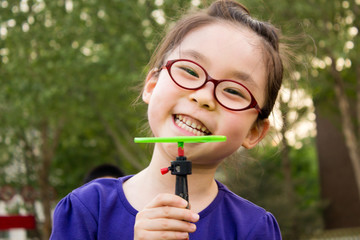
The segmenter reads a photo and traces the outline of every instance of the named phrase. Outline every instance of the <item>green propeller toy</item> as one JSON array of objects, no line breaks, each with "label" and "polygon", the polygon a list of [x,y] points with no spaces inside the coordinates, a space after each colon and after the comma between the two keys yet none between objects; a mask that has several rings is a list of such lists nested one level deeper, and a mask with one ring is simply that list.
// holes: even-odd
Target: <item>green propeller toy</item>
[{"label": "green propeller toy", "polygon": [[190,161],[188,161],[184,155],[184,143],[194,143],[217,142],[221,142],[226,141],[226,136],[208,135],[210,136],[187,136],[165,137],[138,137],[134,139],[134,143],[155,143],[159,142],[166,143],[173,143],[178,142],[178,155],[175,161],[172,161],[170,167],[162,168],[161,172],[163,175],[170,171],[172,175],[176,175],[175,194],[183,198],[187,201],[189,201],[188,196],[188,192],[187,175],[192,174],[192,166]]}]

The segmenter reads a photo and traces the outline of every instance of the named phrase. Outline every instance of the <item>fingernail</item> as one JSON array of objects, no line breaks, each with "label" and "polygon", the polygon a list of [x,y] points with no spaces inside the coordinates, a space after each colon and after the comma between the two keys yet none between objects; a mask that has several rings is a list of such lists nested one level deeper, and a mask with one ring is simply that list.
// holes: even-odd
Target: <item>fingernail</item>
[{"label": "fingernail", "polygon": [[191,225],[191,230],[194,231],[196,230],[196,225],[194,224]]},{"label": "fingernail", "polygon": [[192,216],[193,220],[195,221],[199,220],[199,215],[195,213],[193,213]]},{"label": "fingernail", "polygon": [[180,236],[178,237],[183,238],[189,239],[189,237],[188,233],[180,233]]}]

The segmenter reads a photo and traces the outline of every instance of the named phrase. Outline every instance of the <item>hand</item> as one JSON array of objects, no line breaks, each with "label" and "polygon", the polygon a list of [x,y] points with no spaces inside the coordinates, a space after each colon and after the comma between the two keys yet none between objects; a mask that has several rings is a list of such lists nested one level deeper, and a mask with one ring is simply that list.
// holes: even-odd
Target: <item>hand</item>
[{"label": "hand", "polygon": [[193,223],[199,221],[199,215],[186,208],[188,204],[188,202],[180,197],[172,194],[159,194],[141,211],[136,216],[134,231],[134,240],[169,239],[188,239],[188,233],[196,231],[196,227]]}]

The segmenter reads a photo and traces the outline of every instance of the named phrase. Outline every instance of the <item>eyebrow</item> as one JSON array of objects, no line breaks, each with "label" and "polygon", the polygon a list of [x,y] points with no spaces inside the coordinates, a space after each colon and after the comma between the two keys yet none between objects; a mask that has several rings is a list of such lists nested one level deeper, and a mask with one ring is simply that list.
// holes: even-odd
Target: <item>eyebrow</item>
[{"label": "eyebrow", "polygon": [[251,75],[245,72],[239,71],[234,71],[233,73],[232,71],[231,78],[233,78],[238,79],[243,81],[250,85],[252,85],[254,87],[258,88],[258,86],[254,80]]},{"label": "eyebrow", "polygon": [[208,61],[206,57],[201,53],[197,51],[193,50],[187,50],[181,51],[180,49],[179,55],[181,59],[182,57],[182,55],[193,57],[198,60],[201,60],[203,62],[208,63]]},{"label": "eyebrow", "polygon": [[[229,81],[230,80],[237,80],[243,82],[252,86],[256,88],[258,88],[258,86],[250,74],[247,73],[242,71],[234,70],[236,71],[231,71],[229,75],[230,77]],[[195,50],[187,50],[181,51],[181,49],[179,54],[180,58],[182,58],[184,54],[185,57],[192,57],[205,63],[206,65],[209,61],[208,58],[206,56],[199,52]],[[222,79],[218,79],[216,80],[220,80]]]}]

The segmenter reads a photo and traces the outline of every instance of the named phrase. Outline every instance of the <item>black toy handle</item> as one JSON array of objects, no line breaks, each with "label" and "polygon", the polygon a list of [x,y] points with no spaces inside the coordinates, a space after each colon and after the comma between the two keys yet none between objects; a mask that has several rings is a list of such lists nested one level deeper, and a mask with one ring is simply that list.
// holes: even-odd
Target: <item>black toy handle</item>
[{"label": "black toy handle", "polygon": [[191,174],[192,172],[192,166],[191,162],[187,160],[185,156],[178,156],[175,161],[171,161],[171,166],[167,169],[170,170],[172,175],[176,175],[175,192],[175,194],[181,197],[187,201],[189,201],[188,188],[187,175]]},{"label": "black toy handle", "polygon": [[187,176],[185,175],[177,175],[176,177],[175,194],[181,197],[187,201],[189,201],[188,189]]},{"label": "black toy handle", "polygon": [[175,194],[181,197],[187,201],[189,202],[188,185],[187,179],[187,175],[191,174],[192,172],[192,163],[186,159],[186,157],[184,155],[176,157],[176,160],[171,162],[171,166],[167,168],[162,168],[161,171],[162,174],[165,174],[170,171],[172,175],[176,175],[175,190]]}]

